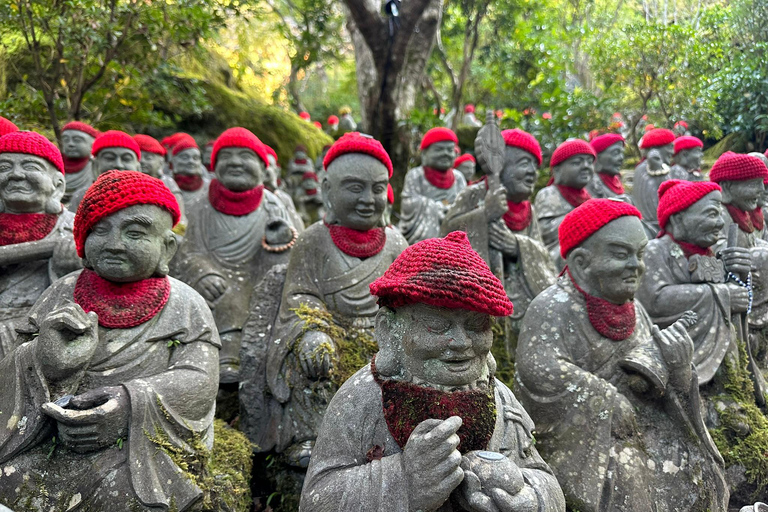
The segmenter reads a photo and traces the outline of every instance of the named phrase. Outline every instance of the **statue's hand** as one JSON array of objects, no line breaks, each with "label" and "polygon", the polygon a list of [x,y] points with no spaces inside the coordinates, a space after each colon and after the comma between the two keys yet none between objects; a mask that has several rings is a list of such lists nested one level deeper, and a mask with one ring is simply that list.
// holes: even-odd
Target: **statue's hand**
[{"label": "statue's hand", "polygon": [[525,489],[525,482],[520,469],[515,462],[501,454],[493,452],[474,451],[466,454],[463,458],[461,466],[465,476],[461,488],[460,498],[469,510],[480,512],[510,512],[520,510],[526,511],[530,510],[534,511],[538,509],[538,500],[535,495],[531,496]]},{"label": "statue's hand", "polygon": [[634,408],[627,398],[621,394],[617,394],[614,406],[613,414],[611,420],[611,434],[619,439],[625,439],[637,432],[637,427]]},{"label": "statue's hand", "polygon": [[539,499],[532,487],[526,485],[516,494],[512,495],[499,488],[492,489],[491,494],[495,503],[501,512],[537,512],[539,509]]},{"label": "statue's hand", "polygon": [[498,220],[507,212],[508,208],[505,187],[499,187],[493,191],[489,191],[485,198],[484,207],[487,221],[492,222]]},{"label": "statue's hand", "polygon": [[216,275],[207,275],[200,280],[195,289],[208,301],[210,306],[215,301],[224,294],[228,286],[226,281],[223,277]]},{"label": "statue's hand", "polygon": [[86,314],[82,308],[73,302],[69,302],[54,310],[41,321],[39,337],[37,341],[36,356],[40,363],[43,374],[49,383],[55,383],[67,379],[79,371],[86,369],[98,345],[98,316],[93,312]]},{"label": "statue's hand", "polygon": [[274,219],[267,224],[265,232],[265,239],[267,244],[271,246],[281,246],[289,243],[295,238],[295,232],[287,221],[280,219]]},{"label": "statue's hand", "polygon": [[652,326],[652,333],[660,348],[662,355],[670,370],[670,381],[677,389],[686,390],[692,375],[691,364],[694,347],[693,342],[686,329],[680,321],[674,323],[664,330],[660,330],[656,325]]},{"label": "statue's hand", "polygon": [[325,333],[318,331],[308,331],[302,337],[298,345],[297,355],[303,371],[311,379],[328,378],[333,368],[333,362],[336,352],[335,344],[331,338]]},{"label": "statue's hand", "polygon": [[738,247],[730,247],[723,249],[720,253],[720,255],[727,271],[735,274],[740,277],[745,275],[750,272],[752,264],[752,259],[749,249]]},{"label": "statue's hand", "polygon": [[731,282],[726,284],[729,293],[730,299],[731,311],[734,313],[744,313],[748,310],[749,304],[749,294],[747,289],[741,286]]},{"label": "statue's hand", "polygon": [[498,221],[489,225],[489,243],[490,247],[497,250],[510,257],[516,257],[518,253],[518,247],[516,235],[509,230],[506,225]]},{"label": "statue's hand", "polygon": [[119,439],[126,439],[128,432],[130,409],[130,402],[127,391],[121,386],[113,386],[94,389],[72,398],[66,409],[52,403],[43,404],[42,411],[57,422],[59,440],[71,450],[80,453],[90,452],[106,448],[117,443]]},{"label": "statue's hand", "polygon": [[412,432],[403,450],[402,463],[405,479],[408,484],[409,510],[432,512],[441,507],[453,491],[463,481],[464,473],[460,466],[462,459],[461,455],[456,448],[460,441],[456,433],[462,424],[462,419],[456,415],[445,420],[429,419],[423,421]]}]

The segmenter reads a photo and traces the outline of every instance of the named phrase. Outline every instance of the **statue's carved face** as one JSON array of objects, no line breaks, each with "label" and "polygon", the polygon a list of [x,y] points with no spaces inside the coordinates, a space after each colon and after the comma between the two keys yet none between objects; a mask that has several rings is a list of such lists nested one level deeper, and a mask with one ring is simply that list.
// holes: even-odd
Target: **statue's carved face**
[{"label": "statue's carved face", "polygon": [[239,147],[228,147],[220,150],[217,154],[215,173],[218,180],[228,189],[234,191],[245,191],[250,190],[262,184],[264,179],[264,168],[262,160],[256,154],[253,150]]},{"label": "statue's carved face", "polygon": [[395,321],[405,322],[407,326],[403,333],[402,344],[402,362],[405,372],[417,383],[424,383],[436,386],[464,386],[476,383],[486,375],[488,355],[492,345],[491,316],[466,310],[442,308],[423,304],[414,304],[399,308],[395,313]]},{"label": "statue's carved face", "polygon": [[723,203],[730,204],[742,211],[751,211],[755,209],[765,190],[762,177],[756,179],[740,181],[727,181],[720,183],[723,190]]},{"label": "statue's carved face", "polygon": [[142,156],[140,164],[142,172],[156,178],[160,178],[161,170],[165,162],[163,156],[152,152],[142,151]]},{"label": "statue's carved face", "polygon": [[572,157],[559,164],[553,168],[554,178],[555,184],[576,188],[584,188],[590,181],[593,175],[594,169],[594,156],[586,154],[580,154]]},{"label": "statue's carved face", "polygon": [[588,238],[583,244],[568,254],[567,263],[577,284],[588,293],[616,304],[621,304],[633,299],[645,270],[645,266],[642,260],[643,253],[647,244],[647,238],[639,218],[632,216],[625,216],[612,221]]},{"label": "statue's carved face", "polygon": [[469,161],[465,161],[460,164],[457,168],[458,171],[462,173],[462,174],[468,182],[471,181],[475,174],[476,166],[475,162]]},{"label": "statue's carved face", "polygon": [[196,148],[190,148],[179,152],[178,154],[172,156],[171,161],[174,174],[198,176],[202,175],[203,171],[201,155],[200,150]]},{"label": "statue's carved face", "polygon": [[713,191],[683,211],[671,216],[666,229],[677,241],[691,243],[700,247],[709,247],[717,243],[720,232],[725,225],[721,213],[722,194],[718,191]]},{"label": "statue's carved face", "polygon": [[614,175],[620,174],[621,168],[624,162],[624,144],[621,142],[617,142],[598,154],[596,162],[596,171]]},{"label": "statue's carved face", "polygon": [[61,133],[61,151],[63,155],[69,158],[85,158],[91,156],[91,149],[95,139],[87,133],[77,130],[67,130]]},{"label": "statue's carved face", "polygon": [[534,155],[520,148],[507,146],[505,149],[505,155],[504,166],[501,173],[500,178],[502,184],[506,189],[508,199],[518,202],[528,199],[532,193],[536,182],[537,174],[537,161]]},{"label": "statue's carved face", "polygon": [[441,171],[445,171],[452,168],[456,157],[456,145],[451,141],[435,142],[422,151],[422,165],[428,167]]},{"label": "statue's carved face", "polygon": [[133,282],[145,279],[157,274],[164,275],[167,271],[168,265],[176,250],[176,240],[171,230],[172,226],[171,215],[163,209],[153,205],[136,205],[121,210],[100,220],[93,228],[87,237],[84,248],[86,264],[100,276],[112,282]]},{"label": "statue's carved face", "polygon": [[674,156],[675,162],[686,170],[697,170],[701,168],[703,153],[702,148],[698,147],[686,150],[681,150],[678,154]]},{"label": "statue's carved face", "polygon": [[667,145],[654,148],[658,150],[661,157],[663,163],[669,165],[671,162],[674,155],[674,145],[675,144],[671,143]]},{"label": "statue's carved face", "polygon": [[275,159],[270,153],[268,156],[269,165],[265,168],[265,182],[271,189],[276,189],[278,185],[278,180],[280,172]]},{"label": "statue's carved face", "polygon": [[141,171],[140,163],[137,154],[131,149],[120,147],[107,147],[100,150],[96,156],[94,165],[96,169],[97,174],[101,174],[110,170],[124,170]]},{"label": "statue's carved face", "polygon": [[[0,158],[0,202],[4,210],[9,213],[56,213],[61,209],[60,202],[65,190],[65,183],[64,176],[51,163],[44,159],[36,156],[23,153],[1,153]],[[58,206],[54,211],[48,211],[54,209],[46,205]]]},{"label": "statue's carved face", "polygon": [[210,166],[211,164],[211,159],[212,155],[213,147],[212,145],[206,145],[203,149],[202,155],[201,159],[204,164]]},{"label": "statue's carved face", "polygon": [[370,156],[361,154],[345,154],[334,160],[328,168],[322,187],[324,204],[342,226],[364,231],[381,225],[381,220],[387,205],[388,170],[380,161]]}]

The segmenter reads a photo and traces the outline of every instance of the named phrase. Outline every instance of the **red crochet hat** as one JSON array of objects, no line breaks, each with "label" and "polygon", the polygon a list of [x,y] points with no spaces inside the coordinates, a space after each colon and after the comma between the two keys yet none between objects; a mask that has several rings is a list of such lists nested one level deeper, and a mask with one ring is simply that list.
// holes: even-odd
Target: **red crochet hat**
[{"label": "red crochet hat", "polygon": [[123,147],[131,150],[137,155],[137,159],[141,160],[141,150],[138,144],[131,136],[124,132],[115,130],[109,130],[96,138],[92,147],[92,153],[95,157],[102,149],[112,147]]},{"label": "red crochet hat", "polygon": [[590,143],[596,154],[598,154],[604,151],[613,145],[620,142],[623,144],[625,143],[625,138],[621,135],[617,133],[605,133],[607,134],[600,135],[591,140]]},{"label": "red crochet hat", "polygon": [[278,157],[276,152],[272,147],[265,144],[264,143],[264,147],[268,155],[270,155],[274,158],[276,163],[277,163],[278,159]]},{"label": "red crochet hat", "polygon": [[670,216],[676,213],[683,211],[713,191],[721,191],[721,187],[717,183],[704,181],[700,182],[692,182],[681,180],[666,180],[661,183],[658,190],[659,201],[657,211],[658,221],[662,230],[664,230]]},{"label": "red crochet hat", "polygon": [[467,104],[464,109],[464,112],[467,113],[474,113],[475,111],[475,106],[472,104]]},{"label": "red crochet hat", "polygon": [[263,161],[265,166],[269,166],[268,153],[264,145],[257,136],[247,129],[240,127],[234,127],[223,132],[216,140],[213,147],[211,158],[211,165],[214,170],[216,166],[216,158],[219,151],[224,148],[231,147],[238,147],[250,149]]},{"label": "red crochet hat", "polygon": [[534,136],[522,130],[516,128],[504,130],[501,133],[507,146],[516,147],[526,151],[536,157],[539,166],[541,166],[543,160],[542,155],[542,151],[539,143]]},{"label": "red crochet hat", "polygon": [[675,155],[681,151],[696,148],[696,147],[703,148],[703,142],[696,137],[692,136],[682,136],[675,139],[674,144],[674,153]]},{"label": "red crochet hat", "polygon": [[417,243],[405,249],[390,266],[382,276],[369,285],[371,293],[379,298],[378,304],[395,309],[409,304],[422,303],[440,307],[469,310],[496,316],[506,316],[513,313],[513,305],[507,296],[501,281],[492,273],[487,264],[478,253],[473,250],[465,232],[455,231],[442,238],[432,238]]},{"label": "red crochet hat", "polygon": [[310,114],[307,112],[303,111],[299,113],[299,117],[307,121],[309,121],[311,118]]},{"label": "red crochet hat", "polygon": [[759,178],[765,179],[768,178],[768,169],[764,163],[757,157],[744,154],[739,154],[729,151],[720,156],[712,167],[709,174],[710,181],[718,183],[725,181],[744,181]]},{"label": "red crochet hat", "polygon": [[675,134],[670,130],[662,128],[654,128],[650,130],[643,136],[641,146],[642,149],[649,149],[655,147],[665,146],[673,143],[675,139]]},{"label": "red crochet hat", "polygon": [[327,120],[327,123],[330,125],[335,125],[339,124],[339,120],[338,116],[334,115],[330,115]]},{"label": "red crochet hat", "polygon": [[161,145],[162,145],[168,149],[172,149],[173,147],[179,139],[187,135],[186,133],[181,132],[177,132],[173,134],[164,138],[160,141]]},{"label": "red crochet hat", "polygon": [[372,156],[384,164],[389,173],[389,179],[393,174],[393,166],[389,156],[379,141],[370,136],[361,134],[358,132],[348,132],[341,137],[331,146],[323,160],[323,167],[327,170],[329,165],[337,158],[342,155],[352,153],[360,153]]},{"label": "red crochet hat", "polygon": [[9,120],[5,118],[0,116],[0,136],[4,136],[4,135],[18,131],[18,127],[14,123]]},{"label": "red crochet hat", "polygon": [[571,250],[577,247],[608,223],[622,216],[635,216],[641,219],[642,215],[638,209],[627,203],[613,199],[590,199],[567,214],[560,225],[558,232],[561,256],[565,259]]},{"label": "red crochet hat", "polygon": [[134,135],[134,139],[139,146],[140,150],[144,152],[148,152],[164,156],[166,155],[167,151],[157,140],[152,137],[148,135],[140,134]]},{"label": "red crochet hat", "polygon": [[457,144],[459,143],[456,134],[450,129],[443,127],[437,127],[429,130],[424,136],[421,142],[420,149],[423,150],[435,143],[451,141]]},{"label": "red crochet hat", "polygon": [[387,200],[390,205],[394,204],[395,199],[394,195],[394,191],[391,185],[391,184],[388,183],[387,190]]},{"label": "red crochet hat", "polygon": [[22,153],[37,156],[48,161],[64,175],[64,165],[60,151],[56,146],[43,136],[35,132],[25,131],[12,132],[0,137],[0,154],[5,153]]},{"label": "red crochet hat", "polygon": [[172,151],[172,155],[174,156],[178,154],[182,151],[190,149],[199,149],[198,144],[192,136],[186,134],[182,137],[179,137],[176,142],[173,146]]},{"label": "red crochet hat", "polygon": [[113,170],[100,175],[87,191],[77,210],[73,231],[77,252],[80,257],[84,257],[84,247],[86,239],[93,227],[102,219],[122,209],[139,204],[149,204],[158,206],[167,210],[172,215],[174,227],[180,220],[180,211],[178,203],[174,195],[161,180],[136,171],[121,171]]},{"label": "red crochet hat", "polygon": [[476,160],[474,156],[468,153],[466,153],[456,158],[453,165],[455,169],[457,167],[461,164],[465,162],[470,161],[476,164]]},{"label": "red crochet hat", "polygon": [[95,139],[101,135],[100,131],[85,123],[77,121],[70,121],[69,123],[65,124],[61,130],[63,132],[69,130],[74,130],[83,132],[89,135]]},{"label": "red crochet hat", "polygon": [[553,153],[550,162],[550,168],[553,168],[563,162],[574,156],[582,154],[590,155],[596,159],[596,155],[595,151],[591,145],[582,139],[571,139],[559,145]]},{"label": "red crochet hat", "polygon": [[686,129],[689,127],[687,122],[683,120],[680,120],[674,124],[675,129],[676,128],[679,126],[681,126]]}]

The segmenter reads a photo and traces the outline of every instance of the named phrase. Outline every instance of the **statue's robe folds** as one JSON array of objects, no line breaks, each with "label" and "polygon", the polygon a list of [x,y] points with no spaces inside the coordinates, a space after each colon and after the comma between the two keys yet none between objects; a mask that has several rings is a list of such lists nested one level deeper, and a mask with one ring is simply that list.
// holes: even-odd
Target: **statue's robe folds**
[{"label": "statue's robe folds", "polygon": [[626,193],[622,194],[618,194],[608,187],[601,179],[596,171],[586,188],[592,198],[610,198],[617,199],[632,204],[632,200]]},{"label": "statue's robe folds", "polygon": [[534,201],[534,207],[541,233],[542,240],[549,252],[551,262],[553,263],[557,271],[561,271],[564,267],[565,263],[560,254],[560,247],[558,233],[558,229],[566,214],[575,209],[563,196],[555,185],[550,185],[540,190],[537,194]]},{"label": "statue's robe folds", "polygon": [[[305,512],[328,512],[332,511],[359,512],[410,512],[407,492],[409,483],[404,472],[402,450],[390,433],[384,416],[381,389],[374,379],[369,364],[346,381],[332,400],[320,431],[310,464],[302,493],[300,511]],[[497,415],[495,429],[486,449],[504,454],[520,467],[525,482],[534,489],[539,502],[538,512],[564,512],[565,505],[560,487],[551,470],[539,455],[533,441],[533,422],[508,388],[498,380],[494,380]],[[446,502],[437,512],[460,512],[457,508]]]},{"label": "statue's robe folds", "polygon": [[648,170],[648,164],[647,160],[640,163],[635,169],[632,190],[632,199],[633,203],[640,211],[642,215],[642,221],[648,238],[652,239],[656,237],[660,229],[658,222],[657,212],[658,206],[658,188],[662,182],[670,179],[670,172],[654,175],[650,174]]},{"label": "statue's robe folds", "polygon": [[339,321],[372,335],[375,316],[378,311],[377,299],[370,294],[369,284],[381,276],[407,245],[401,234],[392,227],[385,228],[386,243],[380,252],[370,257],[362,259],[347,255],[334,245],[328,229],[321,221],[309,227],[300,237],[293,249],[286,276],[280,307],[271,337],[267,336],[265,372],[266,376],[266,390],[248,413],[256,439],[251,439],[261,451],[283,451],[292,444],[315,439],[324,413],[337,387],[330,379],[311,380],[302,370],[295,348],[304,332],[306,325],[294,311],[302,305],[330,313]]},{"label": "statue's robe folds", "polygon": [[399,227],[409,244],[413,244],[426,239],[440,237],[440,228],[449,207],[456,199],[459,193],[467,186],[466,179],[458,170],[452,169],[445,172],[453,172],[455,179],[451,188],[443,189],[436,187],[426,179],[424,168],[420,166],[412,169],[407,172],[401,196],[401,211]]},{"label": "statue's robe folds", "polygon": [[[0,363],[0,466],[0,501],[10,505],[20,496],[31,496],[38,510],[65,510],[81,501],[86,510],[122,512],[167,510],[173,503],[178,511],[184,511],[201,498],[202,492],[152,439],[159,440],[180,451],[192,451],[189,443],[195,435],[210,449],[213,442],[213,420],[218,378],[219,340],[210,311],[202,298],[184,283],[171,278],[170,297],[162,310],[149,321],[129,329],[110,329],[99,327],[99,344],[89,365],[77,384],[56,393],[43,375],[36,353],[40,323],[53,311],[73,301],[73,292],[79,271],[62,278],[51,286],[30,311],[29,323],[19,332],[28,339]],[[66,394],[81,394],[87,391],[107,386],[123,386],[130,400],[129,434],[121,446],[117,445],[79,455],[53,443],[52,438],[57,435],[55,422],[41,411],[42,404],[59,399]]]},{"label": "statue's robe folds", "polygon": [[[75,247],[73,235],[74,213],[63,209],[53,229],[42,241],[57,240],[66,247],[59,255],[65,257],[60,259],[50,258],[4,266],[0,265],[0,360],[14,348],[16,337],[16,328],[25,323],[30,309],[50,285],[59,278],[80,267]],[[9,248],[14,246],[4,246]]]},{"label": "statue's robe folds", "polygon": [[207,200],[210,181],[204,181],[202,186],[197,190],[188,191],[179,188],[180,196],[182,199],[179,204],[183,206],[189,226],[189,221],[190,211],[195,203]]},{"label": "statue's robe folds", "polygon": [[614,341],[599,334],[589,322],[584,296],[575,289],[567,275],[532,301],[524,320],[517,351],[515,386],[516,395],[537,424],[537,447],[556,475],[570,507],[585,512],[642,512],[655,511],[726,512],[729,493],[723,477],[722,459],[707,431],[701,413],[697,378],[692,364],[692,379],[683,393],[667,384],[672,377],[652,333],[651,320],[641,305],[635,301],[636,325],[633,334],[623,341]]},{"label": "statue's robe folds", "polygon": [[723,273],[710,281],[703,281],[692,272],[691,265],[698,265],[713,260],[712,269],[722,268],[714,257],[695,256],[688,260],[677,243],[669,235],[648,242],[643,258],[647,269],[635,298],[645,307],[654,324],[664,329],[679,319],[687,310],[697,313],[698,322],[688,331],[694,343],[693,359],[700,386],[711,381],[729,350],[735,349],[735,333],[731,320],[730,296]]},{"label": "statue's robe folds", "polygon": [[686,169],[679,165],[675,164],[670,168],[669,179],[689,181],[695,182],[704,181],[708,180],[707,176],[703,174],[700,170],[690,172]]},{"label": "statue's robe folds", "polygon": [[[93,168],[93,161],[89,161],[79,172],[70,172],[65,174],[65,193],[62,199],[62,203],[68,206],[71,212],[75,212],[85,192],[95,180],[95,176]],[[75,195],[78,197],[74,209],[69,205],[72,205],[72,199]]]},{"label": "statue's robe folds", "polygon": [[[519,231],[511,231],[517,242],[517,257],[509,257],[490,247],[489,240],[488,225],[483,207],[487,191],[485,183],[478,183],[468,187],[461,192],[447,214],[442,226],[443,236],[452,231],[459,230],[466,232],[472,246],[488,264],[492,271],[502,282],[508,296],[514,305],[514,313],[510,316],[514,320],[522,319],[532,299],[555,282],[555,270],[542,239],[535,209],[532,205],[532,216],[530,224],[524,229]],[[498,220],[499,225],[509,230],[503,220]]]}]

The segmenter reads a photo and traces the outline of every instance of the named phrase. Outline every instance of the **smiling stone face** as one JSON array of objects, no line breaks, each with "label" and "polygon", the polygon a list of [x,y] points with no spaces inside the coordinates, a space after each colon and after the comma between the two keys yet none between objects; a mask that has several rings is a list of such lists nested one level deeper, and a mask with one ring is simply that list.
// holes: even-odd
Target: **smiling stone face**
[{"label": "smiling stone face", "polygon": [[234,191],[243,191],[250,190],[262,184],[264,179],[264,168],[263,163],[259,156],[252,150],[244,147],[227,147],[221,149],[217,154],[215,172],[217,179],[228,189]]},{"label": "smiling stone face", "polygon": [[61,137],[61,151],[63,155],[69,158],[85,158],[91,156],[91,149],[95,139],[90,135],[79,130],[68,129],[62,132]]},{"label": "smiling stone face", "polygon": [[532,193],[536,182],[537,172],[537,161],[533,154],[520,148],[516,147],[506,146],[505,153],[504,167],[500,176],[501,181],[507,192],[507,199],[519,202],[528,199]]},{"label": "smiling stone face", "polygon": [[50,163],[46,160],[37,156],[23,153],[2,153],[0,157],[0,201],[8,213],[35,213],[45,211],[45,205],[53,199],[60,200],[64,192],[64,176]]},{"label": "smiling stone face", "polygon": [[700,247],[710,247],[715,244],[724,225],[724,221],[721,214],[722,194],[718,191],[713,191],[683,211],[670,217],[667,231],[678,241],[690,243]]},{"label": "smiling stone face", "polygon": [[442,171],[446,171],[452,168],[454,162],[456,157],[456,144],[451,141],[444,141],[440,142],[435,142],[422,151],[422,165],[431,168]]},{"label": "smiling stone face", "polygon": [[329,166],[323,184],[323,195],[327,210],[333,211],[338,222],[342,226],[364,231],[371,229],[380,225],[387,203],[388,170],[385,165],[375,158],[361,154],[346,154],[335,159]]},{"label": "smiling stone face", "polygon": [[553,170],[555,184],[575,188],[583,188],[589,183],[592,178],[594,170],[594,156],[587,154],[578,154],[571,157],[554,167]]},{"label": "smiling stone face", "polygon": [[106,147],[98,151],[95,160],[95,166],[97,174],[102,174],[110,170],[124,170],[141,171],[141,167],[138,155],[131,149],[123,147]]},{"label": "smiling stone face", "polygon": [[614,175],[620,173],[624,160],[624,142],[617,142],[598,154],[596,161],[595,168],[596,172],[600,172]]}]

